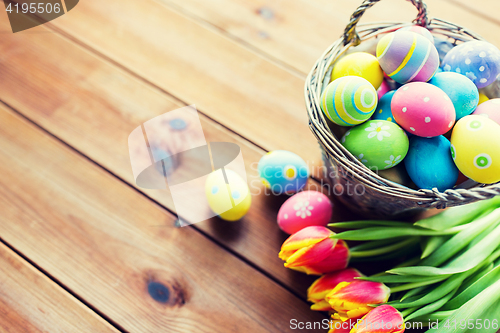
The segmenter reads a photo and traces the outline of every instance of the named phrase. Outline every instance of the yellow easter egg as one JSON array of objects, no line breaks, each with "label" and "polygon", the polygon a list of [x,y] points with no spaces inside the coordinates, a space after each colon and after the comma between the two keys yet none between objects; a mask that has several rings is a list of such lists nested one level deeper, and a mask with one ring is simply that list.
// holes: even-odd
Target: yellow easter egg
[{"label": "yellow easter egg", "polygon": [[205,185],[205,192],[208,203],[213,212],[223,219],[229,221],[235,221],[241,219],[249,210],[251,203],[251,195],[247,183],[235,172],[228,169],[224,169],[228,182],[227,184],[222,170],[218,169],[213,172],[207,177]]},{"label": "yellow easter egg", "polygon": [[376,90],[378,89],[382,83],[383,79],[383,72],[376,57],[371,54],[364,52],[356,52],[345,56],[335,63],[331,77],[331,82],[338,78],[346,76],[358,76],[363,78],[370,82]]},{"label": "yellow easter egg", "polygon": [[464,117],[457,122],[453,130],[451,138],[451,151],[453,160],[460,171],[469,178],[479,183],[490,184],[495,183],[500,181],[500,125],[493,121],[485,117],[476,115],[470,115]]},{"label": "yellow easter egg", "polygon": [[479,95],[479,100],[478,105],[489,100],[489,98],[484,94],[480,92]]}]

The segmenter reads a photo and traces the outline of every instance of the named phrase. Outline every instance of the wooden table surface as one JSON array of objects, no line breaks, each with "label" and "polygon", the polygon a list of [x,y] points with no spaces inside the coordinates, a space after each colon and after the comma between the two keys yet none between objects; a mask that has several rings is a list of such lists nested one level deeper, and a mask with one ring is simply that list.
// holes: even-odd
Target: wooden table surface
[{"label": "wooden table surface", "polygon": [[[254,192],[251,210],[241,222],[230,223],[215,219],[178,229],[170,192],[136,188],[129,161],[127,139],[133,128],[156,116],[189,104],[196,104],[207,141],[235,142],[241,147],[250,181],[258,181],[255,165],[266,150],[287,149],[304,157],[319,177],[320,155],[318,145],[308,127],[303,98],[304,79],[317,58],[341,33],[360,0],[82,0],[74,10],[51,22],[13,35],[5,12],[0,5],[0,243],[0,332],[294,332],[289,321],[320,321],[327,316],[310,311],[304,295],[313,278],[285,269],[277,254],[286,235],[277,229],[276,214],[285,197],[270,197]],[[500,47],[499,2],[495,0],[426,0],[430,14],[468,27]],[[412,21],[417,11],[404,0],[384,0],[367,12],[362,21]],[[337,203],[334,219],[338,221],[353,217]],[[308,187],[318,189],[318,182],[311,178]],[[262,188],[251,186],[253,192]]]}]

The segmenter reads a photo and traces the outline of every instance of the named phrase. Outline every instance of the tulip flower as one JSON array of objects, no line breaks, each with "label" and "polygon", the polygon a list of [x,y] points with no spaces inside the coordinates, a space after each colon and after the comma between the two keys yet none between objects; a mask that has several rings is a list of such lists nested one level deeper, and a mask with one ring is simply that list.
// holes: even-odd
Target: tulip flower
[{"label": "tulip flower", "polygon": [[402,314],[390,305],[384,305],[377,307],[371,311],[360,320],[357,323],[350,333],[400,333],[404,332],[405,328],[404,320]]},{"label": "tulip flower", "polygon": [[332,309],[329,303],[324,298],[341,282],[350,282],[354,281],[356,277],[360,277],[363,276],[359,271],[353,268],[349,268],[343,270],[331,273],[324,275],[318,279],[309,287],[307,292],[309,301],[314,303],[311,307],[312,310],[319,311],[331,311]]},{"label": "tulip flower", "polygon": [[331,237],[336,234],[324,226],[310,226],[299,231],[288,238],[283,244],[279,256],[284,262],[286,267],[309,274],[318,275],[335,271],[346,268],[349,260],[349,250],[346,243],[341,240],[336,240]]},{"label": "tulip flower", "polygon": [[370,312],[373,308],[370,304],[379,304],[386,303],[390,295],[390,289],[382,283],[362,280],[357,280],[350,282],[341,282],[327,295],[325,299],[329,303],[333,310],[337,312],[340,319],[345,321],[350,318],[358,318]]}]

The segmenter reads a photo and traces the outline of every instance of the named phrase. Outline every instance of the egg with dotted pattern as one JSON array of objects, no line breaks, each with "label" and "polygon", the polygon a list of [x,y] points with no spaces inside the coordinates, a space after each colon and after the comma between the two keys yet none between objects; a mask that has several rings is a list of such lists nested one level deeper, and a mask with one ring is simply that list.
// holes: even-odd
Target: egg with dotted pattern
[{"label": "egg with dotted pattern", "polygon": [[431,41],[422,35],[409,31],[403,31],[399,30],[386,35],[378,42],[376,52],[377,58],[384,72],[395,81],[399,83],[405,83],[413,81],[426,82],[430,80],[437,70],[439,66],[439,57],[437,49]]},{"label": "egg with dotted pattern", "polygon": [[345,76],[337,79],[328,84],[321,97],[321,107],[326,117],[336,124],[342,126],[353,126],[364,122],[370,118],[376,109],[378,100],[376,90],[366,79],[356,76]]},{"label": "egg with dotted pattern", "polygon": [[423,137],[433,137],[445,134],[453,127],[456,119],[455,110],[452,102],[448,95],[441,89],[431,84],[422,82],[411,82],[399,88],[394,95],[392,99],[391,106],[392,113],[397,123],[407,131],[412,134]]},{"label": "egg with dotted pattern", "polygon": [[500,181],[500,126],[492,120],[478,115],[469,115],[459,120],[453,130],[451,138],[451,147],[452,157],[459,170],[467,177],[479,183],[492,184]]},{"label": "egg with dotted pattern", "polygon": [[408,151],[409,145],[408,137],[402,128],[395,123],[383,120],[370,120],[347,131],[341,140],[341,144],[361,162],[371,170],[383,170],[391,168],[399,164],[405,157]]},{"label": "egg with dotted pattern", "polygon": [[207,177],[205,184],[205,194],[209,205],[213,212],[223,219],[229,221],[235,221],[241,219],[248,211],[251,205],[251,195],[247,184],[237,173],[232,170],[225,168],[224,171],[227,178],[227,184],[224,175],[221,169],[216,170]]},{"label": "egg with dotted pattern", "polygon": [[273,194],[291,194],[300,190],[306,185],[309,174],[308,168],[306,163],[301,157],[294,153],[283,150],[276,150],[268,153],[261,158],[257,167],[261,180],[265,187],[271,190]]},{"label": "egg with dotted pattern", "polygon": [[383,81],[383,72],[375,56],[366,52],[354,52],[343,57],[337,61],[334,65],[331,76],[331,82],[341,77],[348,76],[358,76],[363,78],[370,82],[375,89],[378,89],[381,85]]},{"label": "egg with dotted pattern", "polygon": [[375,112],[372,117],[372,119],[377,120],[384,120],[388,121],[396,123],[395,122],[395,121],[392,114],[391,108],[391,104],[392,98],[394,94],[397,91],[390,91],[387,93],[379,100],[377,108]]},{"label": "egg with dotted pattern", "polygon": [[471,79],[478,88],[482,88],[487,86],[494,82],[500,73],[500,50],[492,44],[485,41],[480,41],[476,40],[466,42],[457,46],[450,50],[443,60],[442,66],[444,71],[449,71],[458,73],[466,76]]},{"label": "egg with dotted pattern", "polygon": [[419,34],[423,36],[434,44],[434,38],[429,30],[423,27],[416,25],[410,25],[412,26],[408,26],[398,29],[398,31],[410,31]]},{"label": "egg with dotted pattern", "polygon": [[485,101],[481,104],[477,106],[476,110],[473,113],[473,115],[479,115],[490,119],[494,121],[498,124],[500,125],[500,98],[496,98]]},{"label": "egg with dotted pattern", "polygon": [[295,233],[308,226],[327,226],[332,216],[332,212],[333,205],[328,197],[323,193],[315,191],[303,191],[296,194],[286,200],[281,207],[278,213],[277,220],[280,229],[289,234]]},{"label": "egg with dotted pattern", "polygon": [[465,116],[471,114],[477,107],[479,100],[479,93],[477,88],[471,80],[465,76],[454,72],[442,72],[437,74],[428,82],[433,85],[434,85],[444,91],[450,98],[454,107],[456,115],[456,119],[460,119]]}]

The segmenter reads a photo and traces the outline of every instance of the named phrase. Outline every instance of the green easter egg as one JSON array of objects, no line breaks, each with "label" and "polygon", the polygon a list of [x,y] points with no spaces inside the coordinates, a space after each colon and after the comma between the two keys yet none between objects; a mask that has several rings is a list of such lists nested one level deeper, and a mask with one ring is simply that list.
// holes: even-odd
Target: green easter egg
[{"label": "green easter egg", "polygon": [[342,145],[365,165],[372,170],[383,170],[388,169],[397,165],[405,158],[409,148],[409,141],[407,135],[401,127],[394,123],[388,121],[378,120],[371,120],[352,128],[342,137],[341,141]]}]

